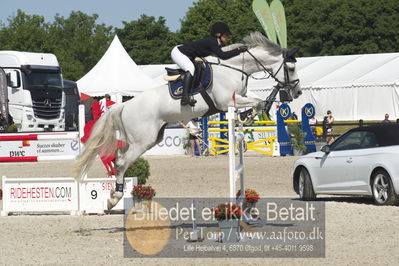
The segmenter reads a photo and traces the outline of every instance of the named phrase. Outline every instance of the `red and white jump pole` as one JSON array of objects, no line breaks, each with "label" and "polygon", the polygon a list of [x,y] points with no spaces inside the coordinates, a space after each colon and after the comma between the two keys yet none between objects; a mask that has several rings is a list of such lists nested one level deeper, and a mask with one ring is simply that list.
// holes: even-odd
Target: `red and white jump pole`
[{"label": "red and white jump pole", "polygon": [[41,134],[37,134],[17,135],[8,135],[0,136],[0,141],[21,141],[42,140],[63,140],[74,139],[79,137],[79,133],[75,132],[71,133],[59,133]]},{"label": "red and white jump pole", "polygon": [[0,157],[0,162],[33,162],[52,161],[66,161],[73,160],[77,157],[74,155],[58,155],[56,156],[34,156],[14,157]]}]

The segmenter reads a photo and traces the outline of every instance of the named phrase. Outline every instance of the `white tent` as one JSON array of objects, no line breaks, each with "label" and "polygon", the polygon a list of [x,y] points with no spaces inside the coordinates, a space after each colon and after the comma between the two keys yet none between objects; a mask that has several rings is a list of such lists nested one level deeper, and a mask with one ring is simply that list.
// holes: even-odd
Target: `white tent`
[{"label": "white tent", "polygon": [[116,35],[103,56],[91,70],[77,82],[80,92],[82,92],[92,96],[102,96],[108,93],[114,99],[120,100],[122,96],[134,96],[146,89],[158,86],[159,84],[141,71],[128,54],[124,48]]},{"label": "white tent", "polygon": [[[383,120],[385,112],[389,114],[391,119],[399,118],[399,73],[397,69],[399,66],[399,53],[388,53],[384,54],[373,54],[315,57],[299,58],[297,63],[298,75],[301,81],[303,91],[303,95],[290,104],[292,110],[299,114],[303,105],[307,103],[312,103],[316,108],[316,116],[319,121],[323,118],[327,110],[331,110],[337,120],[356,120],[360,119],[369,120]],[[249,86],[250,90],[263,98],[269,95],[274,82],[250,81]]]},{"label": "white tent", "polygon": [[[304,95],[290,103],[291,110],[301,115],[301,107],[307,103],[312,103],[316,108],[316,116],[319,121],[323,118],[327,110],[331,110],[337,120],[383,120],[385,112],[389,114],[391,119],[399,119],[399,70],[399,53],[388,53],[384,54],[373,54],[315,57],[298,58],[297,69]],[[248,90],[264,99],[269,95],[275,83],[273,79],[263,80],[249,79]],[[146,66],[139,66],[143,71],[155,79],[159,79],[164,75],[163,66],[159,65],[150,65]],[[257,77],[262,77],[264,73],[256,73]]]}]

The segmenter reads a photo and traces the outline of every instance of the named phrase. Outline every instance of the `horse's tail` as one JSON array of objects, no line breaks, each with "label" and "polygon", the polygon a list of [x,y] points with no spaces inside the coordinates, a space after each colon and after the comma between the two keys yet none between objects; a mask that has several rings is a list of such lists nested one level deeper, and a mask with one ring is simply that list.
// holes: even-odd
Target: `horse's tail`
[{"label": "horse's tail", "polygon": [[84,146],[83,152],[79,155],[75,163],[75,172],[79,177],[83,177],[84,174],[88,171],[92,164],[96,156],[96,155],[100,153],[100,156],[104,156],[112,154],[116,151],[116,130],[119,130],[122,134],[124,131],[120,116],[124,106],[124,104],[117,104],[104,113],[100,118],[95,124],[92,130],[89,138],[87,142]]}]

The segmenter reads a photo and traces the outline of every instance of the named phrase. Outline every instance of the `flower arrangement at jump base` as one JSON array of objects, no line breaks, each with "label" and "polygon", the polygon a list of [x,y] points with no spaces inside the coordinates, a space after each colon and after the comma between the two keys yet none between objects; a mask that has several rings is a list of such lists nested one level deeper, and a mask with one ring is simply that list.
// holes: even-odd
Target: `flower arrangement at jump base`
[{"label": "flower arrangement at jump base", "polygon": [[[245,190],[245,202],[248,206],[249,205],[257,203],[260,197],[259,198],[259,193],[258,193],[253,189],[249,189],[249,188]],[[236,198],[239,198],[241,194],[241,190],[239,190],[236,195]]]},{"label": "flower arrangement at jump base", "polygon": [[219,227],[221,231],[220,237],[220,241],[224,243],[233,243],[239,241],[240,223],[240,219],[242,214],[242,210],[239,204],[224,203],[217,206],[214,210],[214,215],[218,223]]},{"label": "flower arrangement at jump base", "polygon": [[220,221],[225,220],[239,220],[241,216],[242,212],[240,205],[236,204],[226,203],[218,205],[215,209],[214,207],[214,213],[216,220]]},{"label": "flower arrangement at jump base", "polygon": [[156,194],[155,190],[150,186],[152,185],[135,185],[133,188],[132,192],[131,190],[131,195],[132,195],[134,199],[150,200],[154,198]]}]

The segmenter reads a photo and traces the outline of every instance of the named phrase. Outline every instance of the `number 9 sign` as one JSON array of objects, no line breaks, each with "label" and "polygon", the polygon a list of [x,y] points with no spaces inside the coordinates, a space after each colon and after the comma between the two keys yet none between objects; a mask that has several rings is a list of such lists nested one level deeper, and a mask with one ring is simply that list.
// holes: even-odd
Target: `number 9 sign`
[{"label": "number 9 sign", "polygon": [[87,213],[103,213],[104,211],[104,203],[101,182],[91,182],[89,181],[82,184],[80,194],[82,200],[81,201],[81,210],[85,211]]}]

